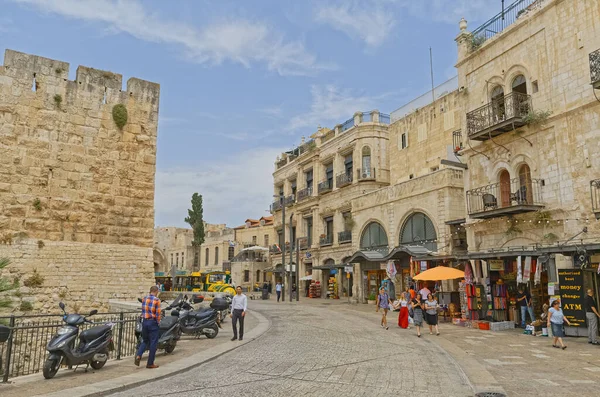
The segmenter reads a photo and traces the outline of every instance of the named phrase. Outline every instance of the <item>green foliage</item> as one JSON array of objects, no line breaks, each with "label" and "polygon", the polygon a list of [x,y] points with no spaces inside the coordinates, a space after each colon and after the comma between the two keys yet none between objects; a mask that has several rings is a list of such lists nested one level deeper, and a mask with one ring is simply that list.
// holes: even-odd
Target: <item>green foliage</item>
[{"label": "green foliage", "polygon": [[38,240],[37,244],[39,249],[42,249],[45,245],[44,241],[42,240]]},{"label": "green foliage", "polygon": [[63,71],[63,69],[61,68],[56,68],[55,71],[56,74],[61,74]]},{"label": "green foliage", "polygon": [[30,302],[26,301],[22,301],[20,305],[19,310],[24,312],[28,312],[33,310],[33,306]]},{"label": "green foliage", "polygon": [[[0,293],[3,292],[12,290],[19,286],[17,283],[11,282],[6,278],[0,276]],[[4,297],[0,297],[0,308],[10,307],[11,303],[11,300]],[[6,267],[10,264],[10,260],[6,258],[0,258],[0,271]]]},{"label": "green foliage", "polygon": [[537,211],[535,217],[535,221],[539,223],[546,223],[553,220],[552,215],[547,211]]},{"label": "green foliage", "polygon": [[59,94],[57,94],[53,96],[56,107],[60,109],[62,101],[62,96]]},{"label": "green foliage", "polygon": [[543,126],[552,113],[552,111],[538,110],[531,110],[523,119],[524,123],[531,126]]},{"label": "green foliage", "polygon": [[62,289],[62,291],[61,289],[58,295],[60,299],[65,299],[67,296],[67,291],[66,289]]},{"label": "green foliage", "polygon": [[516,226],[516,221],[513,217],[509,217],[509,226],[505,232],[505,235],[510,238],[522,233],[522,230]]},{"label": "green foliage", "polygon": [[22,295],[21,291],[17,290],[13,293],[13,297],[14,296],[18,298],[22,297]]},{"label": "green foliage", "polygon": [[202,196],[197,193],[194,193],[191,200],[192,208],[188,210],[188,216],[183,220],[187,223],[192,227],[194,236],[193,245],[198,247],[205,242],[205,236],[203,214],[203,200]]},{"label": "green foliage", "polygon": [[478,35],[471,35],[470,46],[470,51],[474,51],[478,49],[486,40],[486,38],[484,34],[480,34]]},{"label": "green foliage", "polygon": [[545,234],[543,238],[548,242],[552,243],[558,241],[559,237],[556,234],[552,233],[547,233],[549,234]]},{"label": "green foliage", "polygon": [[370,293],[368,296],[368,300],[372,301],[376,300],[376,294],[374,293]]},{"label": "green foliage", "polygon": [[349,215],[344,218],[344,224],[345,228],[347,231],[351,231],[355,225],[355,222],[352,216],[353,215]]},{"label": "green foliage", "polygon": [[112,112],[113,119],[118,128],[121,129],[124,127],[128,120],[128,112],[126,107],[122,104],[118,104],[113,107]]},{"label": "green foliage", "polygon": [[42,206],[41,202],[39,198],[35,198],[33,202],[33,206],[37,211],[41,211],[42,210]]},{"label": "green foliage", "polygon": [[34,269],[32,275],[25,279],[23,283],[24,286],[34,288],[40,287],[43,285],[44,281],[44,277],[39,274],[36,269]]}]

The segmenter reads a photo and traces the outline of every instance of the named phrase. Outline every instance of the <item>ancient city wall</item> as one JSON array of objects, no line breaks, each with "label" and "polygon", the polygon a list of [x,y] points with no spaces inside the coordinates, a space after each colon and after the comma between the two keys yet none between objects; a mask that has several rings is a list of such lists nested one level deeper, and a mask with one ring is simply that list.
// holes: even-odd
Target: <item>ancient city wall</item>
[{"label": "ancient city wall", "polygon": [[159,99],[159,85],[134,78],[129,79],[123,91],[121,74],[78,66],[75,81],[68,81],[69,63],[7,50],[0,72],[0,257],[10,257],[13,263],[7,271],[24,280],[35,270],[45,279],[38,290],[25,290],[25,294],[31,294],[34,309],[46,307],[35,298],[40,293],[65,296],[86,306],[107,304],[110,297],[131,297],[148,288],[152,281],[152,262],[155,162]]}]

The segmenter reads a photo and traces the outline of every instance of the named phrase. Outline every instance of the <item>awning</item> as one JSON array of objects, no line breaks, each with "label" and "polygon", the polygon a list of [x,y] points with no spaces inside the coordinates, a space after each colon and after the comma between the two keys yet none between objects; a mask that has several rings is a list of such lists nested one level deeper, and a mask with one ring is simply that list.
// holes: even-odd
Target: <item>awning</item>
[{"label": "awning", "polygon": [[389,252],[374,250],[361,250],[354,253],[348,261],[349,263],[358,262],[386,262],[390,260],[405,259],[409,256],[413,257],[420,256],[429,256],[433,252],[422,246],[412,246],[402,245],[397,247],[396,247]]},{"label": "awning", "polygon": [[344,266],[349,266],[349,264],[330,264],[332,265],[313,266],[312,267],[313,270],[325,270],[340,269],[346,267]]},{"label": "awning", "polygon": [[600,243],[593,243],[591,244],[573,245],[551,246],[534,246],[512,247],[500,250],[491,250],[483,252],[471,252],[467,254],[458,256],[458,259],[489,259],[510,257],[523,256],[540,256],[544,254],[563,254],[567,256],[569,255],[576,254],[583,249],[588,252],[586,253],[589,255],[600,252]]},{"label": "awning", "polygon": [[312,280],[312,275],[308,275],[306,276],[302,277],[298,280],[303,281]]}]

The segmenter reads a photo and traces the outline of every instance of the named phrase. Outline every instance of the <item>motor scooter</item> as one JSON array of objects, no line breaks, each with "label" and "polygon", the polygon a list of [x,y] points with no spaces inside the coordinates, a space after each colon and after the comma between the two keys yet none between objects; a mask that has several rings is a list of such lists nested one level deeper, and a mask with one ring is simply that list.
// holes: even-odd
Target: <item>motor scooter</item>
[{"label": "motor scooter", "polygon": [[180,295],[177,299],[178,303],[179,319],[181,326],[181,331],[185,334],[189,334],[197,336],[204,335],[210,339],[216,338],[220,327],[220,313],[214,308],[202,308],[196,311],[189,302],[187,296],[183,297]]},{"label": "motor scooter", "polygon": [[[79,333],[80,327],[85,323],[95,324],[86,318],[97,314],[98,310],[93,310],[86,316],[74,313],[68,314],[65,310],[65,304],[61,301],[58,306],[64,311],[63,320],[66,325],[60,327],[47,346],[49,354],[43,366],[43,377],[50,380],[59,370],[61,363],[70,366],[77,366],[86,363],[86,372],[89,365],[95,369],[99,369],[103,367],[108,359],[109,351],[115,350],[112,335],[112,330],[115,323],[108,323],[101,325],[94,326]],[[79,335],[79,344],[75,348],[75,343]]]},{"label": "motor scooter", "polygon": [[[164,316],[165,312],[175,307],[174,305],[179,304],[177,298],[173,303],[161,311],[162,315],[161,321],[159,323],[159,332],[158,349],[163,350],[168,354],[173,352],[181,335],[181,329],[179,321],[179,312],[176,310],[171,311],[171,316]],[[136,352],[143,340],[142,336],[143,322],[141,314],[136,323],[135,334],[137,341]],[[138,302],[142,303],[142,299],[138,298]],[[150,347],[146,346],[146,352]]]}]

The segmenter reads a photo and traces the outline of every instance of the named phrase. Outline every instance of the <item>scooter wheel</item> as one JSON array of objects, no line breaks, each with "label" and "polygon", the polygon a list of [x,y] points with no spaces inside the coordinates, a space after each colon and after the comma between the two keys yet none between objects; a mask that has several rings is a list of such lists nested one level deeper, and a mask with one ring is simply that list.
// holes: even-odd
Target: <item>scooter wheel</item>
[{"label": "scooter wheel", "polygon": [[45,379],[50,379],[54,377],[58,371],[60,367],[60,365],[61,359],[59,358],[57,359],[48,359],[44,362],[43,369],[43,375]]},{"label": "scooter wheel", "polygon": [[210,327],[214,332],[211,334],[206,334],[206,336],[208,339],[212,339],[216,337],[217,336],[219,331],[219,327],[215,324]]},{"label": "scooter wheel", "polygon": [[173,341],[173,342],[165,347],[165,353],[170,354],[173,352],[176,346],[177,342],[175,341]]},{"label": "scooter wheel", "polygon": [[108,358],[108,352],[105,352],[107,359],[102,361],[98,361],[90,360],[90,366],[94,369],[98,370],[102,368],[106,363]]}]

